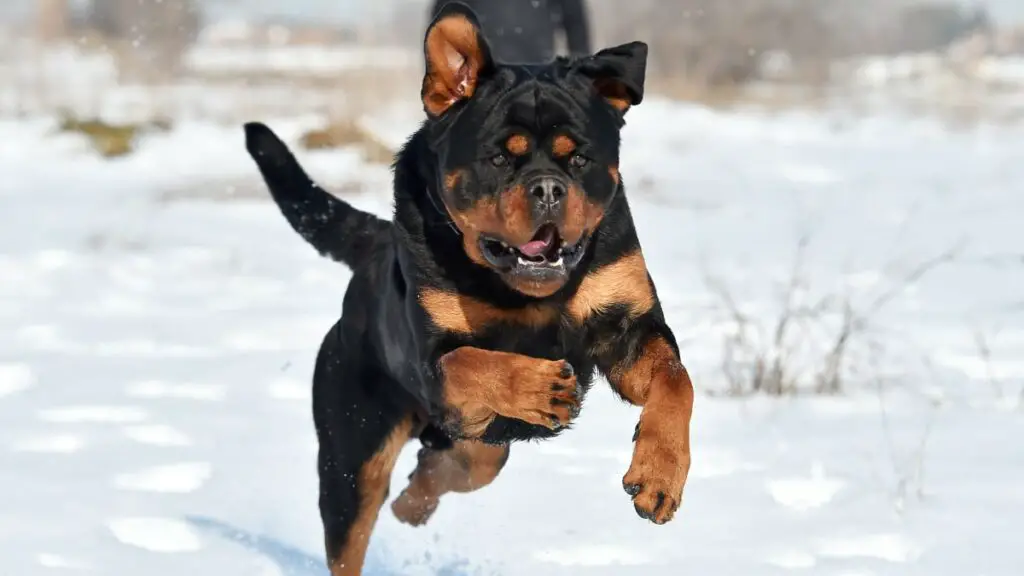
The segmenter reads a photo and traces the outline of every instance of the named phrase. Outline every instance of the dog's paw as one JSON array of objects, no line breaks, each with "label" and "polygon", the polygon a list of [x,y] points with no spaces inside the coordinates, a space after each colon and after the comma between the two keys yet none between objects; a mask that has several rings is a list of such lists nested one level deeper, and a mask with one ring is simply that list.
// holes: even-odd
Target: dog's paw
[{"label": "dog's paw", "polygon": [[394,515],[399,521],[405,524],[416,527],[425,525],[429,520],[438,507],[439,499],[432,497],[414,497],[407,491],[403,491],[392,503],[391,508]]},{"label": "dog's paw", "polygon": [[623,478],[623,488],[632,498],[635,509],[638,515],[657,524],[664,524],[672,519],[680,504],[690,465],[690,453],[684,436],[672,428],[671,423],[658,422],[658,426],[641,424],[637,430],[632,461],[628,471]]},{"label": "dog's paw", "polygon": [[538,359],[518,369],[511,379],[511,386],[506,401],[508,413],[504,415],[555,430],[565,427],[578,416],[581,404],[581,392],[574,369],[569,363],[563,360],[553,361]]}]

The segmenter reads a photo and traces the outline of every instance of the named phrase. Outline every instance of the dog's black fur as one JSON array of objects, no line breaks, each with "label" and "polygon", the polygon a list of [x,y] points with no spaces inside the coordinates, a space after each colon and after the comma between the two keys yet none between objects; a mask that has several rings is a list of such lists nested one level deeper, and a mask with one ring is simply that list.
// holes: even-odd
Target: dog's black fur
[{"label": "dog's black fur", "polygon": [[[398,153],[394,167],[394,222],[358,210],[318,187],[270,129],[259,123],[246,124],[246,144],[279,208],[293,228],[322,254],[353,268],[340,319],[323,338],[314,373],[314,418],[319,441],[320,506],[329,561],[333,574],[359,574],[366,545],[398,450],[408,438],[419,436],[421,478],[414,472],[409,490],[431,487],[433,502],[410,524],[425,521],[443,492],[472,490],[490,481],[504,463],[510,442],[553,437],[570,425],[598,369],[626,400],[646,406],[637,431],[634,463],[623,482],[640,515],[662,524],[673,516],[689,465],[688,430],[693,391],[646,269],[618,170],[619,134],[627,108],[642,101],[647,46],[637,41],[580,59],[559,59],[547,65],[513,66],[493,62],[472,11],[451,3],[431,23],[425,39],[426,72],[422,94],[427,120]],[[443,473],[460,478],[438,487],[436,468],[448,452],[455,455]],[[479,454],[487,455],[487,474],[476,477]]]}]

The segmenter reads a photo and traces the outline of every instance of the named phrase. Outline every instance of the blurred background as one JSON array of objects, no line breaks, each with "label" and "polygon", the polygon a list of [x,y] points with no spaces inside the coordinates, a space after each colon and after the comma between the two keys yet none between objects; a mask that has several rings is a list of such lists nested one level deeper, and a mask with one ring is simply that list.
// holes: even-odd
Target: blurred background
[{"label": "blurred background", "polygon": [[[1020,576],[1024,553],[1015,537],[1024,509],[1024,83],[1024,0],[588,0],[585,23],[594,49],[638,39],[650,44],[646,100],[626,116],[621,167],[650,271],[699,393],[694,416],[694,461],[683,507],[674,523],[660,528],[638,520],[620,486],[638,413],[597,385],[575,429],[551,443],[517,446],[499,481],[477,493],[446,497],[428,527],[401,526],[385,506],[371,546],[370,574],[745,574]],[[316,180],[351,203],[385,216],[392,210],[389,163],[421,120],[422,39],[430,8],[424,0],[3,0],[0,4],[0,395],[0,573],[22,576],[56,572],[182,574],[324,575],[308,385],[319,340],[338,314],[349,271],[318,257],[281,219],[244,149],[241,122],[262,120],[284,137]],[[409,447],[396,468],[391,494],[398,494],[415,460]]]},{"label": "blurred background", "polygon": [[[301,1],[291,2],[211,0],[9,0],[0,10],[4,22],[2,56],[4,89],[0,112],[13,115],[56,111],[77,117],[123,116],[122,122],[140,122],[185,114],[226,123],[297,108],[343,120],[409,97],[421,64],[419,43],[430,5],[424,1]],[[748,100],[777,108],[840,102],[863,108],[898,105],[915,112],[932,112],[965,122],[980,114],[1016,117],[1020,104],[1015,91],[1024,77],[1018,57],[1024,48],[1024,5],[1014,0],[979,2],[890,0],[732,0],[728,2],[636,0],[626,8],[617,0],[591,0],[587,5],[594,47],[642,38],[651,44],[650,89],[657,94],[724,107]]]}]

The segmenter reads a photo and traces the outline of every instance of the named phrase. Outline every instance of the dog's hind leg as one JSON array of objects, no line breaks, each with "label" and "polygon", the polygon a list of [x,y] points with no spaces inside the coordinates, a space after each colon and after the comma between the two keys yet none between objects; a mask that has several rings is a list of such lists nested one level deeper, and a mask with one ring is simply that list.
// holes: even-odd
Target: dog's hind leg
[{"label": "dog's hind leg", "polygon": [[508,459],[509,445],[493,445],[473,440],[456,441],[451,449],[439,450],[424,447],[419,450],[417,467],[409,477],[409,486],[392,502],[392,511],[400,521],[418,527],[426,523],[438,506],[441,496],[449,492],[465,493],[477,490],[489,484],[496,478]]},{"label": "dog's hind leg", "polygon": [[361,350],[346,345],[337,325],[325,339],[318,358],[314,378],[313,409],[319,445],[318,469],[320,485],[319,506],[324,528],[327,559],[332,576],[357,576],[361,575],[371,535],[381,507],[386,500],[392,471],[401,449],[410,439],[413,429],[413,418],[395,395],[398,389],[362,360]]},{"label": "dog's hind leg", "polygon": [[360,576],[372,532],[378,517],[379,511],[387,497],[391,474],[401,448],[408,441],[412,421],[407,419],[398,423],[383,440],[376,452],[353,472],[341,473],[339,469],[331,470],[330,456],[325,458],[321,447],[321,484],[320,507],[325,529],[325,539],[331,576]]}]

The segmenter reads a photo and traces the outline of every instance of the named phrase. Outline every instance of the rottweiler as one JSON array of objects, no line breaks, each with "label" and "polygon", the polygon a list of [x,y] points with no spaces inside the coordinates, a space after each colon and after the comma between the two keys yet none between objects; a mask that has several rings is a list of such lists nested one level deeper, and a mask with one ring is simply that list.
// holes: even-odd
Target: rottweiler
[{"label": "rottweiler", "polygon": [[694,391],[646,266],[619,171],[620,132],[629,109],[643,100],[647,44],[632,42],[579,58],[562,58],[535,66],[495,62],[472,10],[451,2],[430,23],[424,37],[425,72],[421,92],[426,119],[394,157],[394,217],[390,222],[356,209],[318,186],[269,127],[255,121],[245,125],[246,145],[279,209],[294,229],[323,255],[348,265],[354,272],[344,296],[342,315],[322,340],[313,375],[313,416],[319,443],[319,499],[329,568],[334,576],[360,574],[372,529],[387,497],[391,473],[401,449],[411,439],[419,438],[418,464],[391,509],[401,521],[417,526],[427,521],[445,493],[474,491],[492,482],[508,459],[511,442],[552,438],[570,426],[597,371],[626,402],[643,407],[633,438],[633,457],[622,483],[639,516],[659,524],[670,521],[679,507],[690,464],[690,424]]}]

